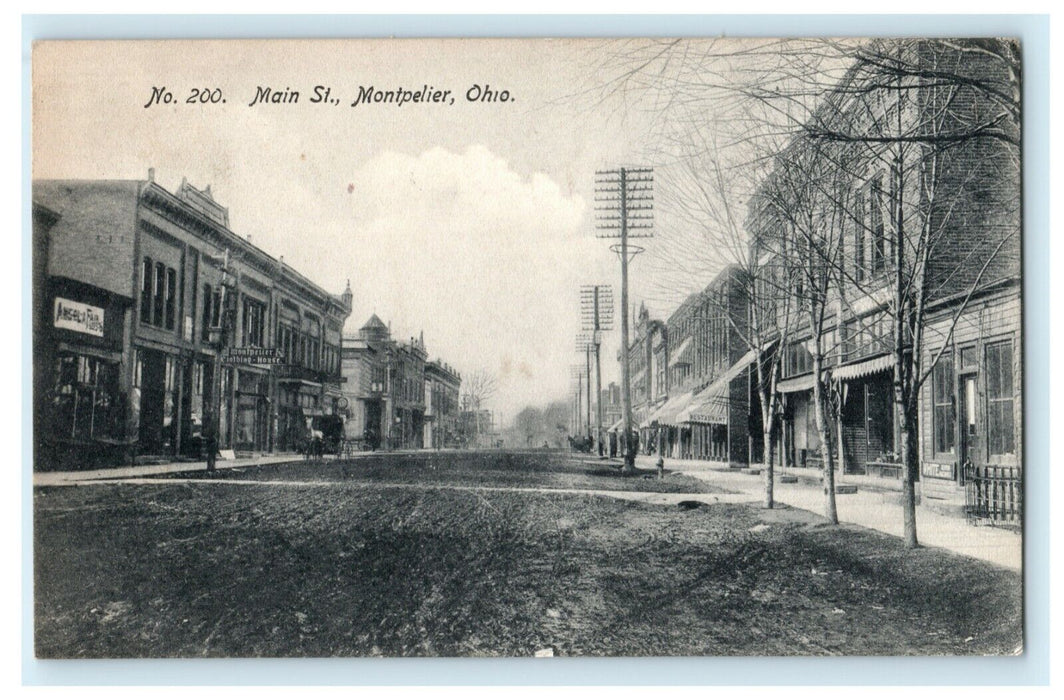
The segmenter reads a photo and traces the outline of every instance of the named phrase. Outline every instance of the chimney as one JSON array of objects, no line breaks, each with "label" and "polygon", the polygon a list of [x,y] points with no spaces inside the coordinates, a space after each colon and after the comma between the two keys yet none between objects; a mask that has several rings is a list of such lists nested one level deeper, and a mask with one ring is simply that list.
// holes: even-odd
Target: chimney
[{"label": "chimney", "polygon": [[149,167],[148,170],[148,181],[150,182],[154,182],[155,180],[155,168],[153,167]]}]

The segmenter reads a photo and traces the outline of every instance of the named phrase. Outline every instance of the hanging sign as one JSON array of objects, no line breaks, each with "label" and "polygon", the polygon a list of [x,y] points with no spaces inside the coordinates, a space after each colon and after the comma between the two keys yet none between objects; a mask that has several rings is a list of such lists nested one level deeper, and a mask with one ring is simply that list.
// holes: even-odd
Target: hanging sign
[{"label": "hanging sign", "polygon": [[102,308],[62,298],[56,296],[54,312],[54,327],[65,329],[100,337],[104,336],[104,312]]},{"label": "hanging sign", "polygon": [[234,347],[227,348],[222,360],[228,364],[253,365],[277,365],[284,364],[284,356],[282,350],[277,348]]}]

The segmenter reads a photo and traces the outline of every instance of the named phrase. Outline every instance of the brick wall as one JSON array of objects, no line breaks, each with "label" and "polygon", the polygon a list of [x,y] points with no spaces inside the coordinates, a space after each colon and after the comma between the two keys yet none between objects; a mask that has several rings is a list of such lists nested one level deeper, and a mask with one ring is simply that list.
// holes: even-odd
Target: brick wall
[{"label": "brick wall", "polygon": [[60,214],[61,218],[51,230],[50,256],[48,274],[81,281],[127,297],[136,297],[134,255],[135,225],[140,181],[70,181],[38,180],[33,182],[33,199]]}]

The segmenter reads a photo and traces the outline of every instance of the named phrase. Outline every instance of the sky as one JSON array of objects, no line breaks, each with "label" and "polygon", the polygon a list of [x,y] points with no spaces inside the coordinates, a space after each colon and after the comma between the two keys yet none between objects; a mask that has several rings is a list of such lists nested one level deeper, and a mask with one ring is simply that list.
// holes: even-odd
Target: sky
[{"label": "sky", "polygon": [[[602,45],[586,40],[406,40],[347,41],[119,42],[37,43],[33,58],[33,174],[35,178],[144,179],[150,166],[160,184],[174,192],[184,178],[200,189],[209,185],[216,200],[229,209],[230,228],[338,295],[349,279],[355,300],[344,332],[353,333],[375,312],[401,340],[423,332],[428,352],[466,373],[485,370],[498,376],[499,390],[490,402],[503,424],[523,407],[568,398],[571,366],[585,362],[574,346],[579,327],[579,287],[586,284],[611,284],[620,305],[620,266],[607,241],[595,237],[593,190],[595,170],[643,163],[661,121],[645,117],[639,105],[603,100],[593,91]],[[707,283],[713,268],[664,290],[648,278],[670,242],[669,231],[646,244],[650,252],[632,262],[631,315],[642,301],[663,318],[683,297]],[[362,89],[422,91],[451,91],[442,102],[352,104]],[[618,379],[619,311],[615,330],[603,339],[603,383]],[[299,102],[252,104],[260,87],[300,96]],[[150,104],[155,87],[171,93],[173,101]],[[497,99],[469,101],[466,93],[475,87]],[[329,89],[329,100],[312,103],[315,85]],[[186,104],[195,89],[209,96],[206,104]]]}]

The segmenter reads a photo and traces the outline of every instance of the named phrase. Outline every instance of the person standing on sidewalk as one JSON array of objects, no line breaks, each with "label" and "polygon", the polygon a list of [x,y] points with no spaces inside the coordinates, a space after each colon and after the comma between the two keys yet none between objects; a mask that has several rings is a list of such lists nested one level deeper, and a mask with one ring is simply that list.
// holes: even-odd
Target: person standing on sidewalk
[{"label": "person standing on sidewalk", "polygon": [[215,472],[218,447],[217,430],[217,425],[215,420],[213,414],[208,414],[204,422],[202,430],[203,447],[205,454],[207,472]]}]

